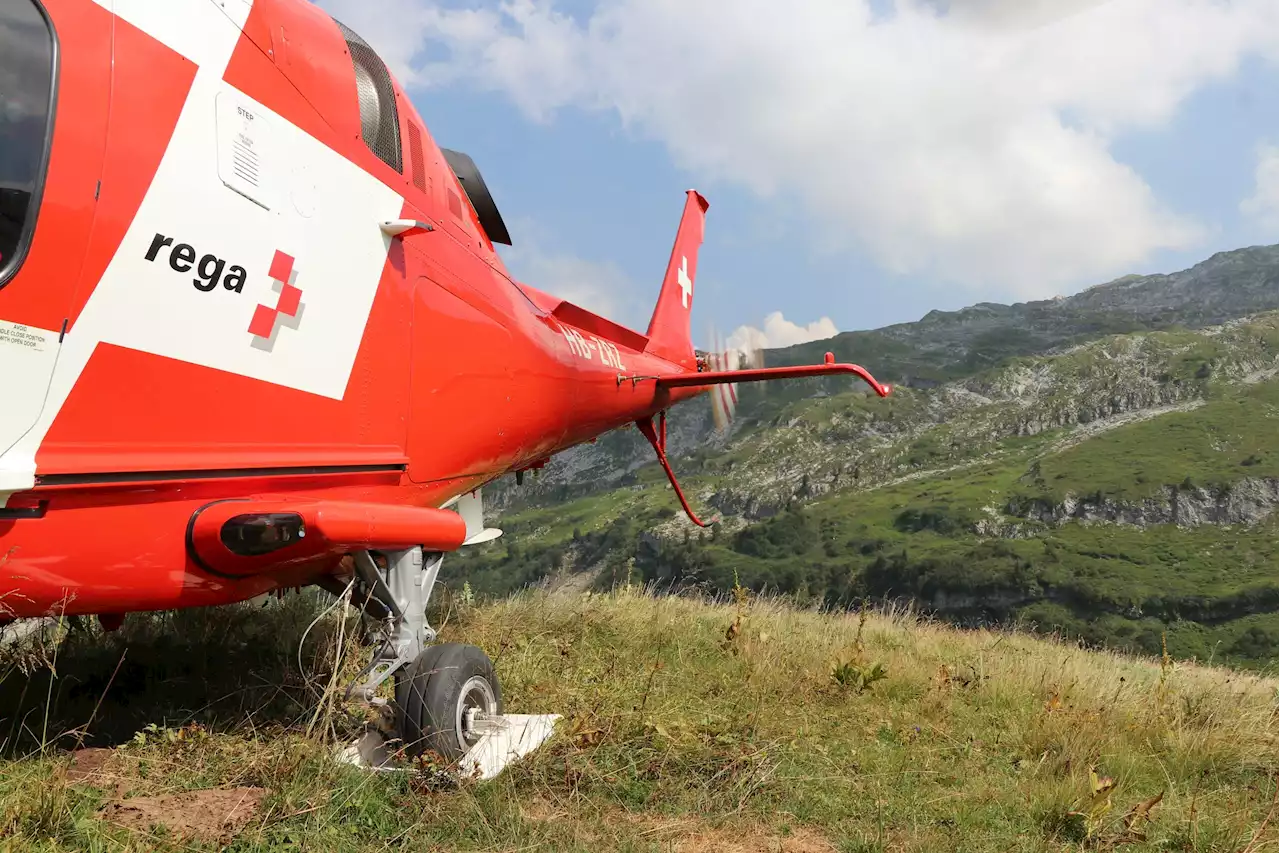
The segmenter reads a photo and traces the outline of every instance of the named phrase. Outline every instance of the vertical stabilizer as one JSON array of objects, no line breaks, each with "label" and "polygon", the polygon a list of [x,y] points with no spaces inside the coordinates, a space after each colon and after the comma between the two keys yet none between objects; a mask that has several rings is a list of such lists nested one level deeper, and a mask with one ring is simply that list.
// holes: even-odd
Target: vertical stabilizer
[{"label": "vertical stabilizer", "polygon": [[690,324],[699,249],[703,241],[705,218],[708,202],[695,190],[689,190],[663,283],[648,329],[648,343],[646,351],[691,370],[696,369],[696,358],[692,341]]}]

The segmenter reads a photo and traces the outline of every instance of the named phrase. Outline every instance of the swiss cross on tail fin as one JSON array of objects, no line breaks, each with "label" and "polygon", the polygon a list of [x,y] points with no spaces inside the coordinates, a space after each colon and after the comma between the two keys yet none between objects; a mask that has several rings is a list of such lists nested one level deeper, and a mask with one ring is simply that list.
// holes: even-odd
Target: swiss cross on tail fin
[{"label": "swiss cross on tail fin", "polygon": [[648,330],[648,344],[645,351],[688,369],[696,369],[696,358],[690,332],[690,323],[697,270],[698,254],[703,238],[706,212],[709,206],[706,200],[696,190],[688,190],[686,196],[686,202],[658,299]]}]

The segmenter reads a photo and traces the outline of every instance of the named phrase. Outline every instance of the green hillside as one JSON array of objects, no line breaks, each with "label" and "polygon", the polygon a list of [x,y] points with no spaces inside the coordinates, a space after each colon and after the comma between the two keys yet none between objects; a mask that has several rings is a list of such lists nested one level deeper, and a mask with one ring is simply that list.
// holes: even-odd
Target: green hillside
[{"label": "green hillside", "polygon": [[[444,578],[480,594],[502,595],[532,583],[602,589],[629,576],[674,591],[726,592],[736,583],[838,608],[871,601],[907,603],[960,625],[1018,624],[1121,650],[1155,654],[1165,633],[1171,655],[1248,666],[1274,667],[1277,649],[1277,432],[1277,315],[1273,309],[1194,329],[1179,325],[1107,335],[1093,313],[1055,324],[1038,316],[1067,311],[1060,303],[979,307],[952,315],[931,314],[917,325],[839,337],[769,357],[770,363],[821,359],[816,350],[828,346],[843,360],[881,358],[891,374],[916,377],[883,401],[848,381],[818,380],[741,387],[741,414],[728,438],[717,438],[705,425],[705,400],[673,409],[675,467],[698,512],[721,521],[704,531],[685,520],[659,468],[633,455],[634,431],[609,435],[523,494],[505,482],[497,491],[502,539],[446,560]],[[1235,257],[1213,280],[1221,290],[1238,274],[1255,283],[1267,277]],[[1114,287],[1133,295],[1134,278],[1072,296],[1115,307]],[[1209,284],[1205,303],[1194,303],[1197,316],[1220,319]],[[911,345],[928,336],[919,354],[934,367],[906,362]],[[1200,279],[1180,273],[1190,301]],[[1010,328],[1010,315],[1029,328]]]}]

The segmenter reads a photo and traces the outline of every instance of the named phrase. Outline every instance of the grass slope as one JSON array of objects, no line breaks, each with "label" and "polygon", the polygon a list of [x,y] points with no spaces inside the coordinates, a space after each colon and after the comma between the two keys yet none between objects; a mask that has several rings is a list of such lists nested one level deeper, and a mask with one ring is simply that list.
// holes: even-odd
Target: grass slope
[{"label": "grass slope", "polygon": [[1223,486],[1248,475],[1276,477],[1280,464],[1277,448],[1277,397],[1280,392],[1275,379],[1240,388],[1215,388],[1206,404],[1192,411],[1172,413],[1115,429],[1044,460],[1041,475],[1048,485],[1044,496],[1060,500],[1068,491],[1080,496],[1094,492],[1116,499],[1143,499],[1162,486],[1185,483],[1206,486]]},{"label": "grass slope", "polygon": [[[325,731],[350,735],[353,717],[326,713],[308,736],[319,687],[328,682],[338,620],[323,620],[303,648],[307,677],[294,664],[294,649],[315,608],[304,596],[259,610],[244,606],[158,617],[131,616],[120,634],[73,634],[58,651],[58,680],[10,671],[0,685],[7,758],[0,761],[0,848],[18,850],[230,850],[779,851],[1070,851],[1133,843],[1138,851],[1272,851],[1277,790],[1276,679],[1195,665],[1093,652],[1012,632],[960,632],[901,613],[825,614],[743,597],[726,603],[652,597],[625,588],[607,595],[552,597],[534,593],[442,615],[444,638],[479,644],[494,657],[510,712],[561,712],[566,718],[549,744],[491,784],[441,787],[425,776],[378,776],[338,765],[326,757]],[[98,817],[104,804],[178,792],[249,785],[266,792],[257,812],[238,833],[203,842],[177,838],[160,827],[123,830]],[[69,781],[66,736],[23,758],[46,723],[48,732],[88,731],[88,743],[119,744],[94,779]],[[352,675],[363,658],[351,656],[342,672]]]}]

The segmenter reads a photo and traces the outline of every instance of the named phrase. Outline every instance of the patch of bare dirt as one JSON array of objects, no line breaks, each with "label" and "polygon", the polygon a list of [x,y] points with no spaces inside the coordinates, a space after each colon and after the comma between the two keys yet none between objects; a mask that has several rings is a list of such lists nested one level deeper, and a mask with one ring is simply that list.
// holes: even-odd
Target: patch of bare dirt
[{"label": "patch of bare dirt", "polygon": [[102,784],[112,778],[111,765],[114,751],[107,748],[84,748],[73,752],[66,776],[67,781],[72,784],[83,783],[94,785]]},{"label": "patch of bare dirt", "polygon": [[133,777],[122,764],[114,750],[106,748],[82,748],[71,752],[71,760],[65,772],[65,778],[68,785],[86,785],[113,792],[113,796],[117,799],[123,798]]},{"label": "patch of bare dirt", "polygon": [[220,840],[235,835],[257,814],[262,800],[266,795],[265,789],[252,787],[238,787],[225,789],[210,789],[155,796],[137,797],[109,802],[99,814],[103,819],[136,831],[149,832],[153,826],[163,826],[175,835],[203,840]]}]

